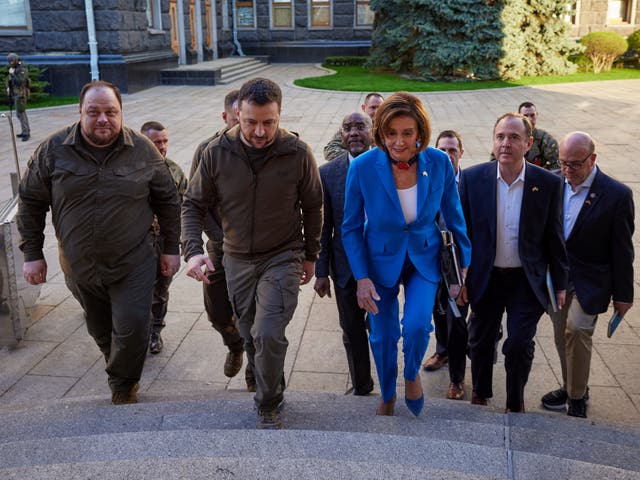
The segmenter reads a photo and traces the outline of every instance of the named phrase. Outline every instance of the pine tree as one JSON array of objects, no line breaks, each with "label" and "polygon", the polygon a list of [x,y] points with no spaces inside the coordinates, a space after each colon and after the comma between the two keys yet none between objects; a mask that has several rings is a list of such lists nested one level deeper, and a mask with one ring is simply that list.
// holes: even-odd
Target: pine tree
[{"label": "pine tree", "polygon": [[513,79],[526,75],[565,74],[575,72],[575,67],[567,58],[573,49],[571,41],[567,38],[568,25],[563,20],[569,2],[561,0],[450,0],[446,2],[435,0],[394,0],[390,1],[372,0],[370,4],[376,15],[369,65],[387,67],[399,72],[412,72],[426,78],[443,78],[462,77],[480,79],[500,78]]}]

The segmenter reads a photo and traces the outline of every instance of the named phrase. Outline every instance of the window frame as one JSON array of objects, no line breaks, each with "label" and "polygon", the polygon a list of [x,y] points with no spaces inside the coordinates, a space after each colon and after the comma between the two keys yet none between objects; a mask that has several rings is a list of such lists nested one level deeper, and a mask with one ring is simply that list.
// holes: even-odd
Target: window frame
[{"label": "window frame", "polygon": [[354,0],[354,29],[373,29],[373,21],[369,24],[362,23],[358,23],[358,6],[366,4],[373,14],[374,12],[370,8],[370,0]]},{"label": "window frame", "polygon": [[162,19],[162,9],[161,0],[147,0],[147,14],[148,30],[153,33],[154,32],[163,32]]},{"label": "window frame", "polygon": [[24,25],[11,26],[7,25],[0,25],[0,36],[18,36],[33,35],[33,28],[30,7],[30,2],[27,0],[23,0],[25,21]]},{"label": "window frame", "polygon": [[614,17],[616,18],[609,17],[609,6],[611,2],[610,0],[607,3],[607,7],[605,23],[606,26],[623,26],[634,25],[634,21],[636,13],[637,4],[636,0],[623,0],[626,4],[625,12],[623,17]]},{"label": "window frame", "polygon": [[[247,30],[256,29],[256,25],[257,21],[256,16],[256,0],[235,0],[233,7],[235,10],[236,28],[239,30]],[[241,25],[239,22],[240,19],[239,10],[240,7],[244,8],[248,8],[250,3],[252,10],[252,17],[253,23],[251,26],[247,25]]]},{"label": "window frame", "polygon": [[[333,29],[333,0],[308,0],[307,4],[308,28],[310,30],[329,30]],[[314,5],[319,3],[327,5],[329,12],[329,25],[313,25],[313,17],[312,13],[314,8],[318,8],[318,6],[314,7]]]},{"label": "window frame", "polygon": [[[269,12],[270,30],[293,30],[295,25],[295,0],[269,0]],[[275,12],[276,4],[286,5],[288,2],[291,15],[291,20],[289,26],[276,26],[274,22],[275,20]]]}]

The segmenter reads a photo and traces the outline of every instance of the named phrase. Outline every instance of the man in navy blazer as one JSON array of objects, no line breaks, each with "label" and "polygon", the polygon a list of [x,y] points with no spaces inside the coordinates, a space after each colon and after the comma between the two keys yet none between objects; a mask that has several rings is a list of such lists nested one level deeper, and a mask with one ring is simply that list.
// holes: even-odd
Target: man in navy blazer
[{"label": "man in navy blazer", "polygon": [[612,297],[614,309],[623,316],[633,304],[633,266],[634,250],[632,240],[634,229],[634,206],[631,189],[603,173],[596,165],[595,144],[590,136],[583,132],[573,132],[566,136],[560,146],[560,164],[565,178],[564,193],[564,233],[570,269],[567,299],[564,308],[552,315],[555,341],[562,367],[563,387],[544,395],[541,402],[545,408],[552,410],[563,410],[568,402],[568,415],[587,418],[587,390],[592,350],[592,337],[599,313],[605,313]]},{"label": "man in navy blazer", "polygon": [[472,404],[486,405],[492,394],[493,356],[496,338],[505,310],[507,314],[507,337],[502,349],[505,359],[507,400],[506,412],[524,412],[524,389],[531,369],[535,345],[533,340],[539,319],[549,304],[546,282],[546,274],[549,267],[559,307],[563,305],[567,280],[567,261],[562,232],[562,183],[559,177],[525,161],[524,156],[533,141],[531,123],[520,114],[508,113],[498,118],[493,131],[493,152],[497,160],[468,168],[462,178],[460,188],[461,200],[472,245],[472,258],[463,294],[469,301],[474,314],[471,318],[469,336],[472,377],[473,383]]},{"label": "man in navy blazer", "polygon": [[357,285],[350,268],[342,242],[341,226],[343,221],[346,177],[351,160],[369,149],[371,144],[373,127],[371,117],[361,112],[354,112],[344,117],[341,128],[342,142],[345,152],[332,161],[319,168],[324,194],[324,219],[321,237],[321,252],[316,265],[316,279],[314,288],[320,297],[331,296],[329,274],[333,278],[340,325],[343,331],[343,342],[347,358],[354,395],[365,395],[373,391],[368,339],[365,321],[366,312],[359,307],[356,294]]}]

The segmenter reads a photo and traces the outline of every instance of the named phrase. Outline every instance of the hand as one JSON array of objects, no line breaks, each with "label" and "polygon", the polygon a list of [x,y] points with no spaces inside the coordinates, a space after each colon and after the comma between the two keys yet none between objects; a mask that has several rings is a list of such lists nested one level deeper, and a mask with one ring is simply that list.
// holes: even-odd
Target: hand
[{"label": "hand", "polygon": [[466,285],[463,285],[460,290],[459,294],[456,298],[456,304],[459,306],[464,306],[469,303],[468,302],[468,294]]},{"label": "hand", "polygon": [[[208,256],[204,254],[198,254],[200,255],[195,255],[190,258],[187,263],[187,269],[186,274],[190,277],[203,282],[207,284],[211,284],[206,273],[215,271],[215,268],[212,262]],[[204,273],[202,268],[203,264],[205,267]]]},{"label": "hand", "polygon": [[372,281],[368,278],[364,278],[357,281],[357,296],[358,304],[361,308],[369,313],[376,314],[379,312],[375,301],[381,300]]},{"label": "hand", "polygon": [[167,277],[171,277],[177,273],[180,267],[180,255],[175,255],[161,254],[160,259],[160,267],[162,275]]},{"label": "hand", "polygon": [[326,294],[330,299],[331,297],[330,281],[328,277],[317,277],[313,288],[322,299]]},{"label": "hand", "polygon": [[303,265],[303,271],[301,276],[300,285],[308,284],[313,277],[315,273],[315,261],[304,260]]},{"label": "hand", "polygon": [[23,274],[25,279],[29,284],[33,285],[37,285],[46,282],[47,268],[47,264],[45,259],[42,259],[34,261],[24,262],[23,267]]},{"label": "hand", "polygon": [[620,316],[624,316],[632,306],[632,303],[623,303],[614,301],[613,303],[614,309],[618,312]]},{"label": "hand", "polygon": [[557,306],[559,311],[564,307],[566,299],[566,290],[561,290],[556,292],[556,300]]}]

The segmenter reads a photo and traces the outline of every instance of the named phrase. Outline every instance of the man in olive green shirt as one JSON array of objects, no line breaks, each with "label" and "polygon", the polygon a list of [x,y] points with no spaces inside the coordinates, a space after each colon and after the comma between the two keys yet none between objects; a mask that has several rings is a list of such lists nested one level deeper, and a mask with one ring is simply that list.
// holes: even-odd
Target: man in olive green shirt
[{"label": "man in olive green shirt", "polygon": [[26,281],[34,286],[47,281],[47,266],[43,252],[45,220],[49,207],[59,246],[60,262],[67,286],[84,309],[87,328],[104,355],[113,404],[135,403],[149,338],[151,300],[157,263],[151,226],[155,215],[165,240],[159,264],[162,274],[170,277],[179,269],[179,202],[177,190],[162,156],[148,139],[122,124],[122,102],[119,89],[109,82],[97,81],[85,85],[81,91],[79,105],[80,121],[53,134],[38,146],[28,163],[27,170],[20,184],[17,223],[21,238],[20,247],[24,254],[23,272]]}]

